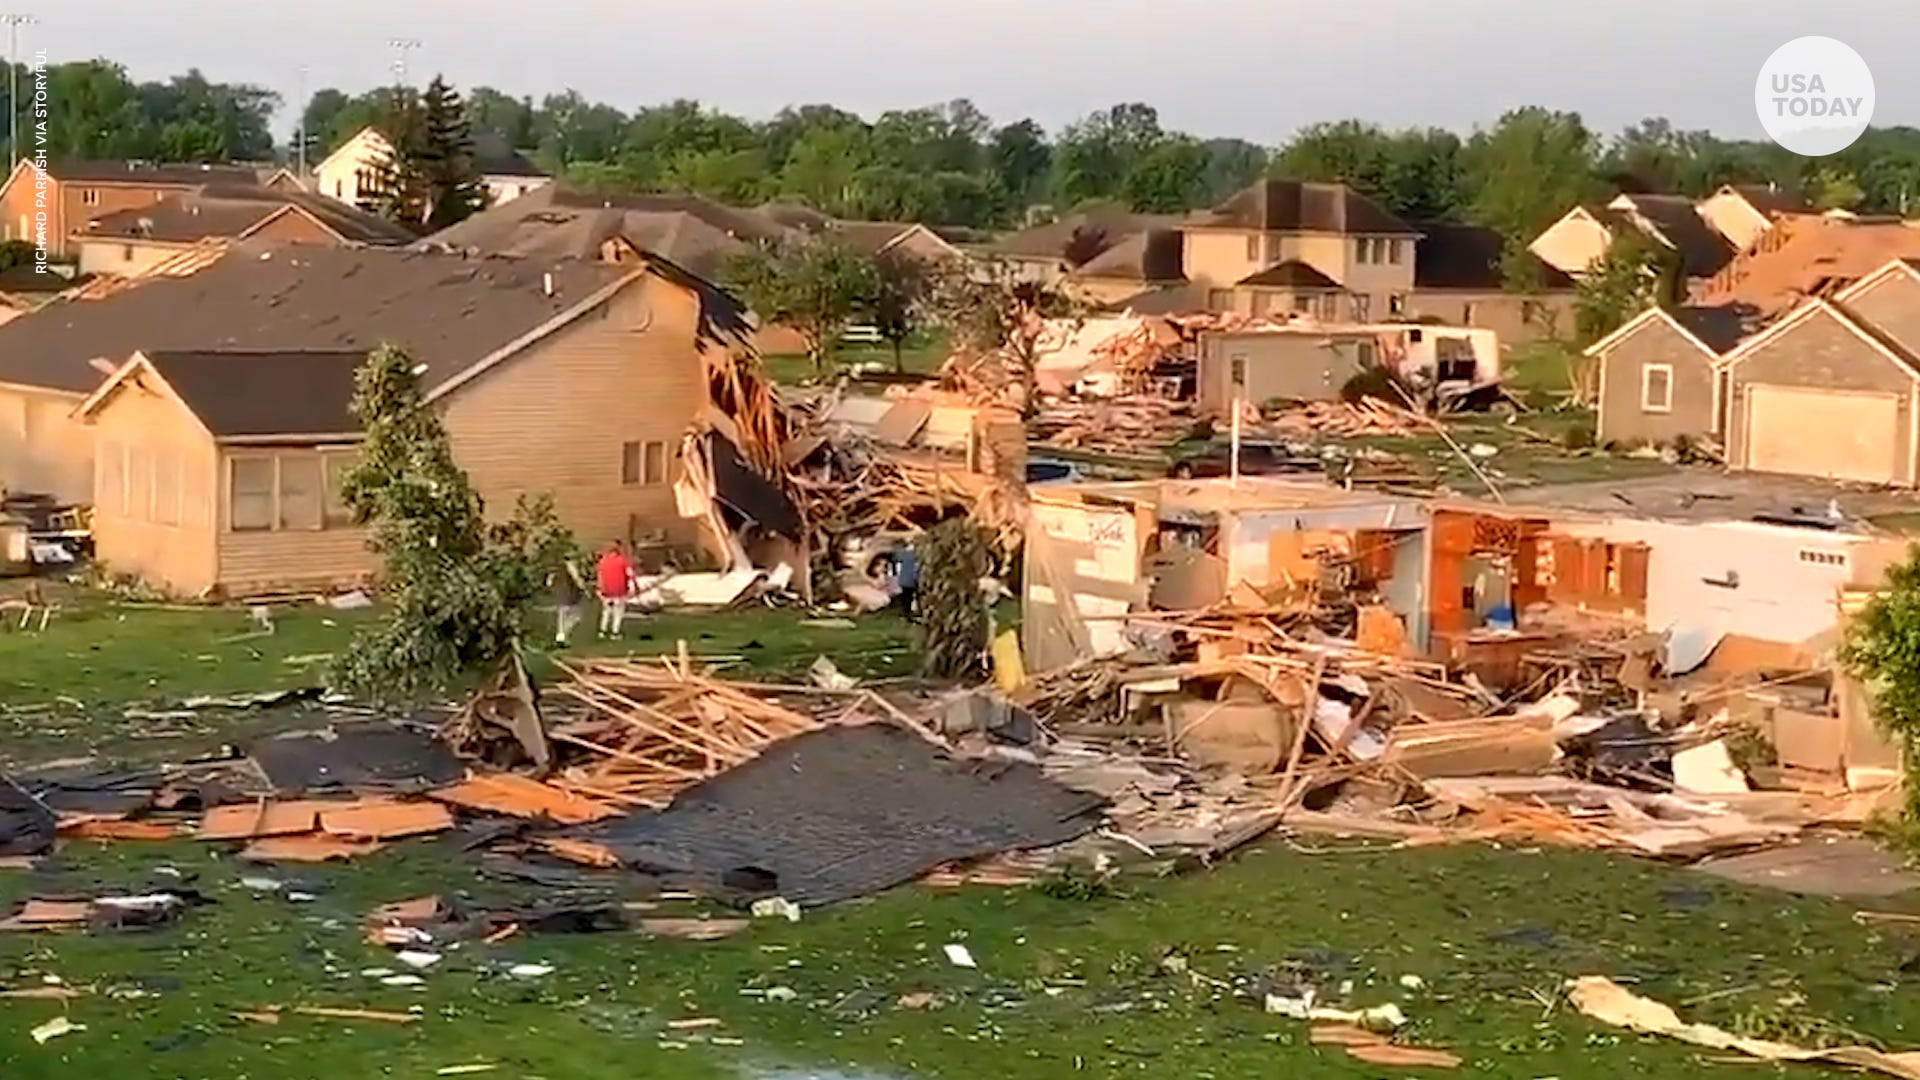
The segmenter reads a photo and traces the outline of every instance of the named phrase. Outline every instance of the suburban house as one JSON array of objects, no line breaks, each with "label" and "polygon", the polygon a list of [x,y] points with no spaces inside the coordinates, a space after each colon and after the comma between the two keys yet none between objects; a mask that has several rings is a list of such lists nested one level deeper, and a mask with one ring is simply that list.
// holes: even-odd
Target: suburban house
[{"label": "suburban house", "polygon": [[[1751,250],[1744,252],[1712,278],[1696,283],[1686,303],[1667,313],[1650,308],[1585,350],[1599,367],[1599,439],[1604,443],[1667,443],[1678,437],[1724,439],[1727,415],[1724,358],[1737,344],[1779,322],[1811,298],[1836,298],[1842,291],[1900,259],[1920,259],[1920,227],[1897,220],[1800,216],[1779,218]],[[1702,362],[1723,375],[1710,379]]]},{"label": "suburban house", "polygon": [[1323,324],[1304,323],[1202,333],[1199,343],[1196,380],[1197,398],[1204,411],[1227,414],[1236,402],[1339,400],[1347,381],[1375,366],[1391,369],[1418,385],[1437,388],[1443,385],[1465,388],[1499,381],[1501,369],[1498,337],[1489,330],[1425,324]]},{"label": "suburban house", "polygon": [[404,245],[417,238],[405,229],[374,214],[296,189],[210,185],[187,192],[170,195],[151,205],[116,212],[89,220],[71,236],[82,273],[137,277],[195,245],[253,239],[336,246],[355,245]]},{"label": "suburban house", "polygon": [[[45,192],[31,161],[18,162],[0,190],[0,240],[26,240],[44,244],[52,258],[64,259],[75,253],[71,235],[95,219],[123,211],[147,208],[161,200],[211,183],[257,185],[268,179],[256,167],[231,165],[160,164],[138,161],[50,161],[45,174]],[[44,194],[44,205],[36,202]]]},{"label": "suburban house", "polygon": [[[314,168],[313,189],[322,195],[356,207],[372,194],[368,188],[373,176],[392,159],[394,151],[391,142],[371,125],[352,135]],[[490,206],[512,201],[551,183],[553,177],[516,150],[485,137],[475,141],[474,163],[487,188]]]},{"label": "suburban house", "polygon": [[1725,356],[1727,459],[1732,468],[1920,487],[1920,334],[1920,271],[1913,260],[1894,260],[1829,297],[1814,297]]},{"label": "suburban house", "polygon": [[1243,190],[1213,210],[1181,221],[1183,267],[1186,278],[1209,289],[1209,309],[1242,311],[1255,316],[1301,312],[1331,322],[1403,317],[1414,282],[1415,245],[1421,233],[1345,184],[1264,179]]},{"label": "suburban house", "polygon": [[1699,440],[1720,435],[1722,357],[1741,337],[1739,320],[1725,308],[1683,307],[1670,310],[1651,306],[1584,351],[1597,367],[1597,440],[1604,445],[1666,445],[1683,438]]},{"label": "suburban house", "polygon": [[1688,279],[1707,279],[1722,271],[1737,254],[1752,247],[1784,216],[1804,215],[1808,208],[1788,198],[1762,189],[1725,186],[1709,198],[1697,202],[1681,195],[1622,193],[1602,206],[1576,206],[1542,232],[1529,246],[1546,264],[1576,277],[1602,258],[1620,238],[1637,234],[1676,253]]},{"label": "suburban house", "polygon": [[738,344],[747,326],[730,297],[671,263],[651,256],[628,264],[468,256],[378,248],[269,247],[241,243],[197,274],[146,280],[97,301],[61,301],[0,328],[0,409],[28,399],[26,437],[0,451],[0,462],[30,475],[3,481],[13,490],[50,491],[95,504],[95,549],[105,563],[182,594],[312,588],[359,577],[372,566],[360,535],[340,521],[330,488],[358,436],[345,411],[352,355],[388,342],[406,346],[423,366],[428,398],[441,413],[458,460],[490,507],[504,512],[522,495],[550,494],[562,521],[586,542],[685,538],[673,491],[675,451],[694,417],[707,403],[707,364]]}]

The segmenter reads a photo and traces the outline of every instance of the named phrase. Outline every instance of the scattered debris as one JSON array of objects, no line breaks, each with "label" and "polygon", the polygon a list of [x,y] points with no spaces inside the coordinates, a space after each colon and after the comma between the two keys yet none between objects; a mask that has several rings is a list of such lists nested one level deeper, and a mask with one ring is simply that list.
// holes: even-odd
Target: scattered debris
[{"label": "scattered debris", "polygon": [[30,1033],[35,1042],[42,1045],[58,1037],[86,1030],[86,1025],[73,1023],[68,1017],[60,1016],[32,1028]]}]

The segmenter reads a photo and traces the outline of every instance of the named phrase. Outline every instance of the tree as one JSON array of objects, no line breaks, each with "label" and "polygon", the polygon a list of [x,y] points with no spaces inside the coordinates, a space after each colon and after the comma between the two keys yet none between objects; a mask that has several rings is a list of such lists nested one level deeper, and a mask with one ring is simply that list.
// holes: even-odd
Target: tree
[{"label": "tree", "polygon": [[1570,207],[1591,200],[1605,192],[1595,172],[1598,141],[1576,114],[1531,107],[1509,111],[1492,128],[1476,132],[1461,151],[1462,177],[1473,196],[1466,208],[1474,221],[1500,231],[1508,240],[1526,244]]},{"label": "tree", "polygon": [[1017,406],[1029,416],[1038,405],[1033,374],[1038,344],[1048,319],[1077,317],[1084,310],[1073,298],[1028,279],[1001,262],[939,266],[932,277],[929,307],[936,321],[947,329],[958,349],[979,353],[996,352],[1001,358],[1009,381],[1018,390]]},{"label": "tree", "polygon": [[1165,138],[1143,154],[1130,168],[1123,183],[1123,194],[1133,209],[1151,213],[1181,213],[1208,199],[1207,176],[1209,156],[1205,147],[1196,140],[1183,136]]},{"label": "tree", "polygon": [[924,259],[896,250],[881,252],[874,260],[872,290],[868,300],[869,317],[882,338],[892,346],[895,372],[904,372],[903,348],[906,341],[924,326],[930,314],[934,271]]},{"label": "tree", "polygon": [[490,198],[476,164],[470,125],[459,95],[437,74],[427,87],[422,100],[420,156],[419,168],[426,186],[428,204],[424,226],[430,231],[446,228],[485,208]]},{"label": "tree", "polygon": [[810,237],[751,248],[728,261],[725,274],[728,283],[760,320],[794,330],[802,337],[816,373],[825,374],[830,367],[831,351],[856,316],[865,309],[875,291],[873,262],[832,237]]},{"label": "tree", "polygon": [[377,127],[392,149],[375,167],[362,189],[362,206],[422,235],[457,223],[487,205],[486,189],[475,162],[470,129],[459,96],[437,75],[421,95],[397,87],[389,92],[387,107]]},{"label": "tree", "polygon": [[1874,715],[1881,729],[1899,743],[1906,772],[1903,813],[1909,823],[1920,821],[1920,783],[1916,783],[1915,770],[1920,768],[1920,547],[1914,547],[1903,562],[1888,569],[1886,585],[1849,624],[1838,656],[1846,670],[1869,685]]},{"label": "tree", "polygon": [[1809,200],[1817,210],[1850,210],[1860,205],[1865,197],[1865,191],[1850,172],[1837,168],[1821,168],[1814,174],[1809,191]]},{"label": "tree", "polygon": [[369,546],[382,558],[380,588],[387,605],[382,619],[362,629],[336,663],[335,676],[342,687],[378,700],[405,701],[447,691],[515,649],[527,611],[573,544],[545,498],[520,501],[508,521],[488,523],[483,502],[456,461],[437,414],[424,400],[420,368],[404,350],[388,344],[373,351],[357,373],[352,408],[364,431],[359,461],[347,474],[343,496],[356,522],[370,528]]},{"label": "tree", "polygon": [[1004,126],[994,132],[987,154],[994,189],[998,198],[999,214],[1003,220],[1016,221],[1018,213],[1045,195],[1046,181],[1052,164],[1052,150],[1041,127],[1029,118]]},{"label": "tree", "polygon": [[[1684,286],[1683,264],[1677,252],[1636,232],[1621,236],[1579,281],[1574,305],[1576,344],[1584,348],[1603,337],[1649,306],[1671,307],[1679,302]],[[1584,378],[1575,380],[1576,400],[1585,401]]]}]

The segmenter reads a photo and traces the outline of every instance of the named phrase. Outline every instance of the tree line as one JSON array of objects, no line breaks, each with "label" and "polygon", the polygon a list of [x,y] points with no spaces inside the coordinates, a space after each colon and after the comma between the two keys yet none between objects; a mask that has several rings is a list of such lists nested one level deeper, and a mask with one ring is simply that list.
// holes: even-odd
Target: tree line
[{"label": "tree line", "polygon": [[[786,198],[844,217],[1002,228],[1094,203],[1172,214],[1211,205],[1262,175],[1349,182],[1405,218],[1483,223],[1518,241],[1530,237],[1574,203],[1628,190],[1705,195],[1722,183],[1769,184],[1825,207],[1909,213],[1920,203],[1920,129],[1896,127],[1872,129],[1849,149],[1827,158],[1803,158],[1767,142],[1731,140],[1651,118],[1612,136],[1592,128],[1576,112],[1520,107],[1465,135],[1437,128],[1390,128],[1356,119],[1313,124],[1275,148],[1236,138],[1205,138],[1167,128],[1150,104],[1120,103],[1050,132],[1031,118],[998,123],[967,100],[886,112],[870,119],[824,103],[792,106],[763,121],[747,119],[685,99],[628,110],[565,90],[534,100],[480,85],[465,93],[466,119],[480,145],[521,149],[569,182],[598,189],[690,191],[739,205]],[[50,155],[195,161],[291,159],[293,147],[277,145],[270,127],[281,97],[259,86],[212,82],[196,70],[164,81],[136,82],[117,64],[98,60],[57,65],[49,71],[54,110]],[[360,94],[324,87],[302,109],[310,162],[386,114],[392,90],[380,87]]]}]

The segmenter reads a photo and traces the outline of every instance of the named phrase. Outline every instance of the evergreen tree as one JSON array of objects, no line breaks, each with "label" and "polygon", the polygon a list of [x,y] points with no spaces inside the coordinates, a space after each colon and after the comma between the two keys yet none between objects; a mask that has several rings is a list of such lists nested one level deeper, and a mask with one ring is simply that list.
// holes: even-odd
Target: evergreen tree
[{"label": "evergreen tree", "polygon": [[361,206],[422,235],[453,225],[486,206],[486,190],[475,161],[470,122],[459,96],[439,76],[420,94],[396,87],[391,93],[376,127],[393,149],[391,154],[373,167],[361,185]]},{"label": "evergreen tree", "polygon": [[467,111],[458,94],[438,75],[426,87],[421,112],[421,139],[419,167],[427,189],[426,226],[430,231],[446,228],[485,208],[488,201],[485,185],[475,162],[474,145]]}]

